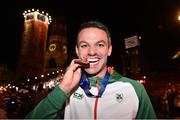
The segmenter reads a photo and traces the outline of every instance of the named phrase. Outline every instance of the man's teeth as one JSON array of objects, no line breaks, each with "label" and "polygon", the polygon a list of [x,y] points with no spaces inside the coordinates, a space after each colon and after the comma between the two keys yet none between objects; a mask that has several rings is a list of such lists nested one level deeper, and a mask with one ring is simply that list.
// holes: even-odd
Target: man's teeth
[{"label": "man's teeth", "polygon": [[97,62],[99,60],[97,59],[88,59],[89,62]]}]

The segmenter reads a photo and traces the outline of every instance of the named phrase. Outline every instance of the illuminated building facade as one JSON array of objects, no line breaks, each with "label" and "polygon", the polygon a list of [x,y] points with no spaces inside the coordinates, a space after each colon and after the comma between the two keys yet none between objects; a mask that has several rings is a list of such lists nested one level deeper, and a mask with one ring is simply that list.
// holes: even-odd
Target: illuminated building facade
[{"label": "illuminated building facade", "polygon": [[123,62],[124,60],[123,69],[124,75],[131,76],[133,78],[138,78],[143,75],[144,70],[143,65],[142,56],[140,44],[141,37],[136,35],[134,36],[129,37],[124,40],[125,46],[125,52]]},{"label": "illuminated building facade", "polygon": [[47,44],[46,58],[46,71],[48,72],[52,72],[52,71],[64,69],[65,63],[67,60],[68,55],[67,52],[67,29],[65,17],[57,17],[54,22],[51,24],[49,28],[50,30],[49,40]]},{"label": "illuminated building facade", "polygon": [[33,77],[37,78],[38,77],[43,74],[44,74],[45,62],[45,56],[46,46],[48,34],[48,26],[51,22],[51,16],[48,15],[48,13],[44,13],[44,11],[40,12],[39,10],[35,10],[34,9],[26,11],[23,13],[24,17],[24,24],[22,38],[20,53],[19,58],[19,62],[18,66],[17,73],[19,79],[25,79]]}]

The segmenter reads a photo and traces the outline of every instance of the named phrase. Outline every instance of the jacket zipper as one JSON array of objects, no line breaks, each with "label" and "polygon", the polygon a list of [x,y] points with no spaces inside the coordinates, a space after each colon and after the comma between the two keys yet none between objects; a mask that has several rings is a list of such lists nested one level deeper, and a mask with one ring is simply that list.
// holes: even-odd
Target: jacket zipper
[{"label": "jacket zipper", "polygon": [[[94,120],[97,120],[97,110],[99,97],[97,95],[95,99],[94,112]],[[96,81],[96,85],[98,90],[98,95],[100,90],[100,86],[98,82],[98,81]]]}]

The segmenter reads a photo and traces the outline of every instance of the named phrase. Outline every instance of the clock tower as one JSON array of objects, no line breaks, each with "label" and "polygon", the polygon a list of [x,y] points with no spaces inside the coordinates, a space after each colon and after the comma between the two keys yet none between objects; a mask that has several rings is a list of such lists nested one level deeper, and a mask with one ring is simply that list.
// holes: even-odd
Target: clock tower
[{"label": "clock tower", "polygon": [[61,18],[56,18],[54,22],[51,24],[50,29],[49,41],[47,45],[46,58],[46,68],[47,72],[51,72],[56,70],[63,69],[68,56],[67,53],[67,44],[66,25],[65,18],[63,17],[59,17]]}]

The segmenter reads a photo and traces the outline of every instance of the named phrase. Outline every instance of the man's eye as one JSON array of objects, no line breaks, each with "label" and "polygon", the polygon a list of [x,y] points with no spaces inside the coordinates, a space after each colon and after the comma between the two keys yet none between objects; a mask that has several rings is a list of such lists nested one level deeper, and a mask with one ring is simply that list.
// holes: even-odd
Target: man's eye
[{"label": "man's eye", "polygon": [[87,47],[87,45],[80,45],[81,48],[83,48]]},{"label": "man's eye", "polygon": [[102,44],[98,44],[99,47],[104,47],[106,45]]}]

